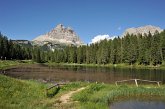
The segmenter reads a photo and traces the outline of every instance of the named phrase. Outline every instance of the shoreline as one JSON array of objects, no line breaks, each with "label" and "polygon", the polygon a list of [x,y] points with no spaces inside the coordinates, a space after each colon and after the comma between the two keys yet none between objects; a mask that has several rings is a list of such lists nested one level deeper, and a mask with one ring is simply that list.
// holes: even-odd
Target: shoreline
[{"label": "shoreline", "polygon": [[29,64],[33,64],[36,63],[30,60],[0,60],[0,70],[4,70],[9,69],[16,66]]},{"label": "shoreline", "polygon": [[135,65],[121,64],[104,64],[106,65],[100,64],[85,64],[71,63],[58,63],[49,62],[45,63],[42,63],[49,66],[56,66],[60,65],[63,66],[61,65],[68,66],[76,66],[91,67],[102,67],[117,68],[126,68],[133,69],[131,68],[136,69],[160,69],[165,70],[165,65],[156,66],[146,65],[148,66],[144,65],[140,65],[134,64]]},{"label": "shoreline", "polygon": [[[165,102],[165,85],[160,85],[162,86],[158,87],[154,85],[146,85],[138,87],[130,85],[126,85],[116,86],[114,84],[92,83],[80,82],[76,82],[76,81],[60,87],[60,91],[56,88],[49,90],[48,95],[45,95],[45,90],[52,84],[46,83],[46,84],[33,80],[22,80],[2,75],[0,75],[0,94],[3,96],[0,96],[0,100],[5,102],[0,102],[0,107],[7,108],[7,107],[14,108],[23,109],[28,107],[31,108],[40,108],[38,109],[47,108],[54,108],[59,107],[59,109],[64,109],[62,108],[69,109],[76,108],[78,109],[82,107],[84,108],[91,109],[95,108],[97,109],[101,108],[104,109],[108,109],[111,104],[122,100],[126,100],[129,98],[137,99],[135,98],[151,100],[154,99],[163,100],[161,101]],[[77,90],[78,89],[82,87],[86,87],[85,89],[77,93],[73,94],[71,98],[72,98],[71,103],[66,104],[60,103],[60,97],[71,91]],[[73,102],[76,101],[78,102]]]},{"label": "shoreline", "polygon": [[144,65],[140,65],[136,64],[130,65],[124,63],[120,64],[86,64],[70,63],[57,63],[51,62],[41,63],[37,63],[31,60],[0,60],[0,70],[3,70],[8,69],[13,66],[21,65],[30,64],[41,64],[51,66],[56,66],[60,65],[63,66],[61,65],[68,66],[76,66],[91,67],[102,67],[117,68],[124,68],[128,69],[126,68],[133,69],[158,69],[165,70],[165,65],[163,64],[158,66]]}]

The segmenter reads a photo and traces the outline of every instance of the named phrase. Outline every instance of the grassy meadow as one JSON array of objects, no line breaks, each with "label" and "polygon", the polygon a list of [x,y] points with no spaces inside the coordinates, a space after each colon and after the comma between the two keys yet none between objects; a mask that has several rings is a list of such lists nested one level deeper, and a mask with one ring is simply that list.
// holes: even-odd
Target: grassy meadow
[{"label": "grassy meadow", "polygon": [[43,105],[42,104],[42,100],[45,98],[44,89],[47,87],[43,84],[32,81],[26,81],[14,79],[6,76],[0,75],[0,108],[3,109],[24,109],[28,107],[29,108],[35,108],[33,107],[40,108],[45,106]]},{"label": "grassy meadow", "polygon": [[68,84],[60,88],[60,89],[57,93],[57,89],[56,87],[48,91],[48,93],[46,93],[46,89],[53,84],[47,83],[41,83],[37,81],[31,80],[22,80],[16,79],[2,75],[0,75],[0,109],[48,109],[53,109],[57,107],[58,106],[54,106],[55,104],[59,102],[57,98],[66,93],[69,91],[74,90],[83,86],[85,86],[85,83],[77,82]]}]

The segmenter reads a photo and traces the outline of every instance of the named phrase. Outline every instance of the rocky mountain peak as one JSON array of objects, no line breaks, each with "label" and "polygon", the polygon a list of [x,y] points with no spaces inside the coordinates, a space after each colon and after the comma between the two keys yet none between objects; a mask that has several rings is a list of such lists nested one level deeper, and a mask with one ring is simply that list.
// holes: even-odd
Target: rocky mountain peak
[{"label": "rocky mountain peak", "polygon": [[78,46],[83,44],[79,37],[74,31],[71,27],[65,27],[61,24],[58,24],[56,27],[49,32],[44,35],[41,35],[37,37],[34,39],[33,40],[34,43],[37,44],[43,45],[45,42],[50,42],[54,44],[59,44],[72,45],[70,44]]},{"label": "rocky mountain peak", "polygon": [[155,32],[156,31],[161,32],[164,30],[159,27],[150,25],[147,25],[145,26],[134,28],[134,27],[126,29],[124,33],[123,32],[122,36],[125,36],[127,33],[135,35],[142,34],[142,35],[147,34],[150,32],[153,36]]},{"label": "rocky mountain peak", "polygon": [[63,29],[65,27],[61,24],[58,24],[56,27],[56,29]]}]

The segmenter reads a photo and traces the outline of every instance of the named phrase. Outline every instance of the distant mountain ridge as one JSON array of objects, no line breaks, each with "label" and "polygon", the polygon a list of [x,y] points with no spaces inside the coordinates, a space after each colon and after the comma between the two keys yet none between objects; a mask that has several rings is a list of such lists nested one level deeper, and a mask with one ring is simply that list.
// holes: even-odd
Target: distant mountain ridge
[{"label": "distant mountain ridge", "polygon": [[143,26],[135,28],[133,27],[134,28],[129,28],[125,30],[123,34],[120,36],[125,36],[127,33],[135,35],[142,34],[142,35],[147,34],[150,32],[153,36],[155,32],[156,31],[160,32],[159,33],[163,31],[164,30],[159,27],[150,25],[145,25],[147,26]]},{"label": "distant mountain ridge", "polygon": [[[53,50],[56,49],[60,49],[68,45],[72,45],[76,46],[85,45],[80,39],[78,35],[69,27],[65,27],[61,24],[59,24],[53,29],[49,32],[43,35],[41,35],[37,37],[31,41],[25,40],[12,40],[12,42],[17,43],[23,45],[30,45],[28,46],[38,45],[45,48],[45,49],[49,49]],[[163,31],[164,30],[159,27],[150,25],[145,25],[147,26],[143,26],[134,28],[134,27],[126,29],[120,37],[122,37],[126,35],[127,33],[135,35],[142,34],[142,35],[147,34],[150,32],[152,35],[156,32],[154,31],[158,31],[159,33]]]},{"label": "distant mountain ridge", "polygon": [[68,45],[73,45],[78,46],[83,44],[83,43],[80,39],[78,35],[74,32],[74,30],[69,27],[65,28],[62,24],[58,24],[56,27],[49,32],[43,35],[41,35],[32,40],[33,44],[43,45],[47,43],[57,44]]}]

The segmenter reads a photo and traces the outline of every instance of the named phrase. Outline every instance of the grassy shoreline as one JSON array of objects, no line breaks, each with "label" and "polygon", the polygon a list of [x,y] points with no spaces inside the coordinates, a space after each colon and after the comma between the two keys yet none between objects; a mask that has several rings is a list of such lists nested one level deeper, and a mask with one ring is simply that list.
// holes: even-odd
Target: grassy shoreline
[{"label": "grassy shoreline", "polygon": [[[115,86],[114,84],[93,83],[79,82],[73,82],[62,87],[61,88],[58,92],[56,88],[53,89],[48,92],[50,94],[46,95],[45,92],[46,88],[52,84],[48,83],[43,83],[33,80],[22,80],[16,79],[2,75],[0,75],[0,108],[17,109],[27,109],[25,108],[32,109],[36,108],[39,109],[72,109],[74,108],[79,109],[108,109],[110,104],[117,101],[124,100],[131,98],[143,99],[147,98],[147,100],[157,99],[157,98],[162,100],[165,101],[165,84],[160,87],[155,86],[151,85],[146,85],[138,87],[137,87],[130,85]],[[78,93],[73,95],[72,99],[74,100],[72,101],[77,101],[79,102],[74,102],[70,104],[60,104],[60,102],[58,98],[69,91],[77,89],[84,86],[88,87],[84,90]],[[108,67],[127,68],[131,68],[129,67],[124,67],[124,65],[114,65],[105,65],[83,64],[76,64],[58,63],[60,64],[54,63],[43,63],[50,66],[59,65],[77,66],[102,67]],[[0,69],[6,69],[17,65],[34,64],[34,62],[32,61],[0,61]]]},{"label": "grassy shoreline", "polygon": [[32,64],[36,63],[30,60],[0,60],[0,70],[3,70],[8,69],[14,66],[23,65],[28,64]]},{"label": "grassy shoreline", "polygon": [[[110,104],[119,101],[124,100],[128,100],[134,98],[132,99],[149,100],[160,99],[165,102],[165,86],[158,87],[150,86],[149,85],[145,86],[137,87],[129,85],[124,85],[117,87],[115,85],[109,84],[90,84],[90,86],[85,90],[79,93],[74,95],[73,99],[79,101],[80,101],[80,107],[82,107],[88,109],[108,109]],[[151,88],[148,88],[149,87]]]},{"label": "grassy shoreline", "polygon": [[[74,108],[79,109],[107,109],[109,108],[109,104],[114,102],[117,101],[129,98],[145,98],[149,99],[160,98],[164,101],[165,101],[165,84],[160,87],[149,85],[148,85],[137,87],[129,85],[116,86],[113,84],[94,83],[78,82],[73,82],[64,86],[62,86],[60,90],[55,95],[51,96],[47,96],[45,93],[46,88],[52,84],[46,83],[46,84],[33,80],[22,80],[16,79],[2,75],[0,75],[0,108],[7,108],[11,109],[15,108],[20,109],[25,109],[27,108],[32,109],[36,108],[41,109],[50,109],[54,108],[63,109],[70,109]],[[73,95],[72,99],[79,102],[74,102],[70,104],[61,105],[59,100],[58,102],[58,98],[62,95],[69,92],[69,91],[77,89],[84,86],[88,88],[78,93]],[[49,91],[50,94],[55,92],[56,88]]]},{"label": "grassy shoreline", "polygon": [[[60,88],[59,92],[54,95],[53,94],[56,92],[56,87],[51,90],[48,91],[48,94],[46,94],[46,89],[53,84],[49,83],[44,83],[34,80],[22,80],[13,78],[3,75],[0,74],[0,108],[3,109],[42,109],[53,109],[55,108],[54,104],[57,102],[57,98],[63,94],[68,92],[69,91],[74,90],[81,87],[86,85],[86,83],[76,82],[71,83],[66,85],[66,86]],[[51,94],[54,96],[50,96]]]},{"label": "grassy shoreline", "polygon": [[[104,64],[106,65],[100,64],[86,64],[70,63],[60,63],[49,62],[45,63],[42,63],[42,64],[50,66],[56,66],[60,65],[69,66],[77,66],[92,67],[103,67],[118,68],[128,68],[143,69],[161,69],[165,70],[165,62],[161,65],[157,66],[147,65],[149,66],[144,65],[140,65],[136,64],[131,65],[123,63],[124,64]],[[37,63],[31,60],[11,60],[13,61],[9,60],[0,60],[0,69],[7,69],[13,66],[28,64],[37,64]]]},{"label": "grassy shoreline", "polygon": [[77,66],[92,67],[103,67],[118,68],[128,68],[143,69],[165,69],[165,64],[163,64],[158,66],[146,65],[148,66],[144,65],[140,65],[136,64],[131,65],[123,63],[124,64],[104,64],[106,65],[102,64],[85,64],[71,63],[58,63],[48,62],[43,64],[46,64],[44,65],[53,66],[61,65],[70,66]]}]

